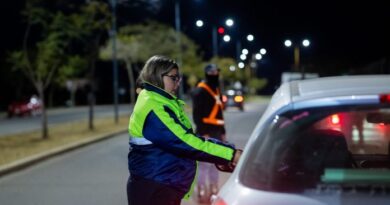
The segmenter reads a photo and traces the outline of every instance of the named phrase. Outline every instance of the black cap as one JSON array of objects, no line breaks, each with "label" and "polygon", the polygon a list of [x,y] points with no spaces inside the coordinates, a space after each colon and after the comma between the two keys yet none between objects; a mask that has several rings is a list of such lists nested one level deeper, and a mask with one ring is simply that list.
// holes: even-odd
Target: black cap
[{"label": "black cap", "polygon": [[220,70],[217,66],[216,64],[208,64],[207,67],[206,65],[204,69],[205,73],[206,73],[214,71],[219,71]]}]

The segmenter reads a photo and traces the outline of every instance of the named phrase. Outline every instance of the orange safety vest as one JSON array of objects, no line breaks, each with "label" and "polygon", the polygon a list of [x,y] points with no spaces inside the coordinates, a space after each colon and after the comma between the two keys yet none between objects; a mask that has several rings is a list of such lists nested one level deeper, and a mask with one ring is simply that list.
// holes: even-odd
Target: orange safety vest
[{"label": "orange safety vest", "polygon": [[203,123],[215,125],[219,125],[220,126],[224,125],[224,120],[222,119],[217,119],[216,117],[219,110],[219,108],[222,112],[222,103],[220,99],[220,95],[218,87],[215,93],[206,83],[202,82],[201,81],[198,85],[198,87],[204,88],[215,100],[215,103],[209,116],[202,119]]}]

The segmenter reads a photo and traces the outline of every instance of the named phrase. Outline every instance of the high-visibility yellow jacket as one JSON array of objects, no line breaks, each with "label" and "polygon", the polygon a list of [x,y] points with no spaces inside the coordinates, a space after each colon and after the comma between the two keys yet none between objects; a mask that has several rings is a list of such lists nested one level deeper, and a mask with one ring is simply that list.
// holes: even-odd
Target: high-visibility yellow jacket
[{"label": "high-visibility yellow jacket", "polygon": [[128,159],[128,163],[130,174],[152,180],[170,186],[187,194],[183,196],[187,198],[192,189],[196,173],[197,165],[196,161],[203,161],[221,164],[227,164],[232,160],[235,150],[233,146],[214,139],[205,139],[194,134],[190,121],[183,109],[184,102],[161,89],[150,84],[146,83],[139,95],[129,122],[130,148]]}]

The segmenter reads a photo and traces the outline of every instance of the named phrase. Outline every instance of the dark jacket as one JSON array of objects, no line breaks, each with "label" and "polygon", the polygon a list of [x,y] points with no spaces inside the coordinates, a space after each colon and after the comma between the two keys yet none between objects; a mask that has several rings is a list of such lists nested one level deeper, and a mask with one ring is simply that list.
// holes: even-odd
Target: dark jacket
[{"label": "dark jacket", "polygon": [[[192,93],[193,107],[193,119],[196,126],[196,133],[202,136],[204,135],[208,135],[211,137],[221,140],[221,135],[225,134],[225,129],[224,125],[215,125],[207,123],[204,123],[203,119],[209,117],[216,102],[216,100],[207,90],[199,86],[194,89]],[[223,112],[221,107],[219,107],[216,118],[223,120]],[[209,87],[215,92],[216,92],[216,88]],[[222,96],[219,96],[220,101]]]}]

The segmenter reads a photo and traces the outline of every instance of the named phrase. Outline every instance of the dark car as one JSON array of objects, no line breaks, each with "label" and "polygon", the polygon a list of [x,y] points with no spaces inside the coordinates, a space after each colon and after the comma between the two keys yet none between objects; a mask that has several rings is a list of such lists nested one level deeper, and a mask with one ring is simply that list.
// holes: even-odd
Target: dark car
[{"label": "dark car", "polygon": [[229,107],[236,107],[240,110],[243,111],[244,109],[244,99],[243,92],[239,90],[235,90],[231,89],[229,91],[228,89],[222,97],[223,104],[223,108],[226,109]]},{"label": "dark car", "polygon": [[34,95],[27,99],[10,103],[8,107],[8,116],[9,118],[15,116],[28,116],[40,114],[42,110],[42,107],[40,99],[36,96]]}]

